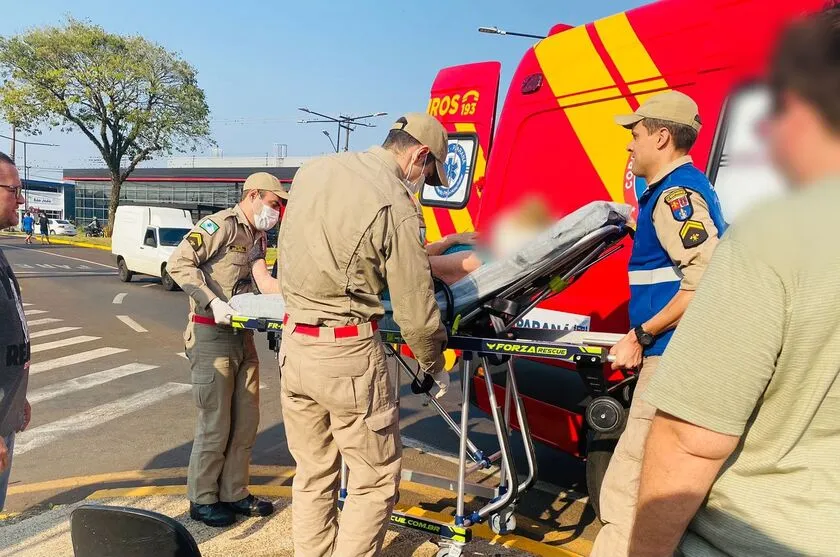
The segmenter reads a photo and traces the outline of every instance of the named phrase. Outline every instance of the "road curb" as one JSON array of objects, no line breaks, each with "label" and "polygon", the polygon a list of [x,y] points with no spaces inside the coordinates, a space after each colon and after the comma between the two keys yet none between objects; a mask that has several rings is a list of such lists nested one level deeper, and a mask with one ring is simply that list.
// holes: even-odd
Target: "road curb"
[{"label": "road curb", "polygon": [[[511,534],[502,536],[494,534],[487,524],[479,524],[472,526],[473,535],[494,544],[508,548],[522,550],[541,557],[583,557],[582,555],[560,547],[553,546],[524,537]],[[115,498],[139,498],[157,496],[186,496],[187,490],[187,485],[173,485],[171,486],[142,486],[123,488],[99,490],[89,495],[85,500],[94,501]],[[254,485],[248,488],[249,492],[258,497],[279,498],[284,498],[288,499],[292,497],[292,486]],[[397,505],[395,510],[418,519],[424,518],[450,524],[453,518],[449,515],[430,511],[414,506],[410,507]],[[403,481],[400,485],[411,491],[412,483]]]},{"label": "road curb", "polygon": [[[98,249],[104,251],[111,251],[111,247],[82,241],[70,240],[63,238],[57,238],[53,236],[50,236],[50,240],[51,244],[68,245],[93,249]],[[25,234],[2,232],[0,236],[8,237],[25,238]]]}]

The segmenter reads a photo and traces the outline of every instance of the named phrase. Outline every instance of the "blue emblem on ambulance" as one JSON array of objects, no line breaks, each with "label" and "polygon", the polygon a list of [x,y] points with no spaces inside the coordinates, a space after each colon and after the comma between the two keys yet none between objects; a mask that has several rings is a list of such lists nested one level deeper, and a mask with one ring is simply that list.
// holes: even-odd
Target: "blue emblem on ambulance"
[{"label": "blue emblem on ambulance", "polygon": [[442,199],[447,199],[453,196],[461,187],[464,183],[469,173],[469,164],[467,160],[466,152],[462,146],[457,143],[450,143],[448,147],[448,153],[444,165],[448,180],[448,185],[435,186],[435,191],[438,197]]}]

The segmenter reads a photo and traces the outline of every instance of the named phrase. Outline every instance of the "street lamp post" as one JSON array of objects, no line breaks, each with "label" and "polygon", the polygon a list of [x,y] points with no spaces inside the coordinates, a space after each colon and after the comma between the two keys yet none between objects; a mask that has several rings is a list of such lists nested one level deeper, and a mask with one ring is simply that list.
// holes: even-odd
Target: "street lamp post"
[{"label": "street lamp post", "polygon": [[501,35],[506,35],[539,39],[544,39],[547,37],[545,36],[508,31],[506,31],[498,28],[494,26],[495,27],[479,27],[478,31],[483,33]]},{"label": "street lamp post", "polygon": [[332,138],[327,130],[322,130],[322,132],[329,140],[335,152],[338,153],[339,151],[338,145],[334,142],[333,142]]},{"label": "street lamp post", "polygon": [[350,132],[354,131],[356,126],[373,127],[376,125],[362,121],[371,118],[388,115],[386,112],[378,112],[365,115],[352,117],[346,115],[332,116],[313,111],[305,107],[300,107],[300,111],[319,117],[321,119],[299,120],[298,123],[306,124],[315,123],[330,123],[337,124],[337,136],[334,145],[332,139],[326,130],[321,131],[330,138],[331,144],[338,153],[341,142],[341,130],[345,129],[345,151],[349,151],[349,136]]}]

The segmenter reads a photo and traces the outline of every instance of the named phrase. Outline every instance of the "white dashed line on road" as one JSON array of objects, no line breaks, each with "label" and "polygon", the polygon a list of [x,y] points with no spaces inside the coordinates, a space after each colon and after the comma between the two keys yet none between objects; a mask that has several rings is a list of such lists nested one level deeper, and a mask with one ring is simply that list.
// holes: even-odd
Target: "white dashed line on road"
[{"label": "white dashed line on road", "polygon": [[27,321],[27,325],[30,327],[34,326],[50,324],[57,323],[63,321],[62,319],[54,318],[41,318],[43,319],[38,319],[30,321]]},{"label": "white dashed line on road", "polygon": [[84,362],[125,352],[129,350],[121,348],[105,347],[63,357],[32,364],[30,368],[30,374],[35,374]]},{"label": "white dashed line on road", "polygon": [[[111,269],[117,269],[113,265],[109,265],[74,257],[61,254],[53,253],[48,251],[38,250],[38,253],[41,254],[68,259],[99,266],[104,267]],[[3,249],[9,249],[25,251],[32,249],[33,248],[26,248],[11,246],[4,245]]]},{"label": "white dashed line on road", "polygon": [[24,310],[24,315],[27,316],[43,314],[48,312],[47,310],[43,310],[32,309],[28,310]]},{"label": "white dashed line on road", "polygon": [[30,333],[29,337],[32,339],[74,331],[80,329],[80,327],[59,327],[59,328],[43,330],[41,331]]},{"label": "white dashed line on road", "polygon": [[135,331],[141,333],[149,332],[129,316],[121,315],[117,315],[116,317],[125,324],[127,325]]},{"label": "white dashed line on road", "polygon": [[90,374],[51,385],[28,393],[27,397],[30,403],[33,404],[56,398],[64,395],[98,386],[127,376],[151,370],[159,366],[137,363],[133,363],[111,369]]},{"label": "white dashed line on road", "polygon": [[185,359],[189,359],[188,358],[185,352],[179,352],[181,353],[177,353],[177,355]]},{"label": "white dashed line on road", "polygon": [[101,337],[91,336],[78,336],[69,338],[35,345],[31,345],[31,353],[38,353],[43,351],[65,347],[101,339]]},{"label": "white dashed line on road", "polygon": [[137,411],[174,396],[182,394],[191,390],[191,385],[178,383],[167,383],[161,386],[151,389],[101,405],[63,419],[30,429],[17,435],[15,442],[15,456],[20,455],[53,442],[69,434],[81,432],[104,424],[118,418]]},{"label": "white dashed line on road", "polygon": [[147,288],[152,287],[158,285],[155,283],[150,283],[148,284],[142,285],[141,288]]},{"label": "white dashed line on road", "polygon": [[127,293],[118,293],[114,298],[112,303],[115,304],[122,304],[122,303],[124,299],[127,295]]}]

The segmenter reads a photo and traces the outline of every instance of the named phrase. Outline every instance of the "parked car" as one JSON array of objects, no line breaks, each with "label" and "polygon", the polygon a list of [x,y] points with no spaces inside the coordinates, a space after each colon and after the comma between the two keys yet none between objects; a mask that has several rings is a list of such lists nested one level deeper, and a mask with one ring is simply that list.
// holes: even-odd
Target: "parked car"
[{"label": "parked car", "polygon": [[66,220],[58,219],[48,219],[48,229],[50,235],[62,235],[75,236],[77,232],[76,228],[73,224]]},{"label": "parked car", "polygon": [[193,226],[192,218],[189,211],[181,209],[143,206],[121,206],[117,209],[112,237],[112,253],[116,256],[120,281],[129,282],[135,273],[159,277],[166,290],[177,290],[178,286],[166,271],[166,263],[176,247]]}]

